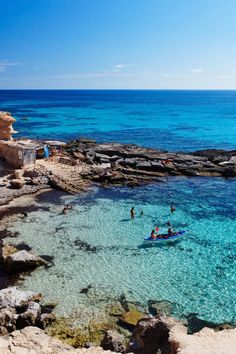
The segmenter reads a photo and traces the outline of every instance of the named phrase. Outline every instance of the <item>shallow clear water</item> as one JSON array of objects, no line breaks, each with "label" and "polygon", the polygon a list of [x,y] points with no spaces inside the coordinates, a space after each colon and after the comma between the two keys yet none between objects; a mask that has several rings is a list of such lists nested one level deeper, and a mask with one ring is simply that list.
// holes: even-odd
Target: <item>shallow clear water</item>
[{"label": "shallow clear water", "polygon": [[[99,90],[8,90],[0,90],[0,109],[10,111],[17,119],[15,127],[19,132],[18,136],[64,139],[71,139],[82,135],[95,138],[99,141],[116,141],[140,144],[145,146],[170,150],[193,150],[205,148],[236,148],[236,91],[155,91],[129,90],[125,91]],[[26,115],[30,120],[22,120]]]},{"label": "shallow clear water", "polygon": [[[24,240],[40,254],[55,256],[55,265],[48,269],[40,268],[24,281],[22,286],[29,289],[39,291],[46,295],[47,299],[59,301],[57,311],[61,314],[68,314],[77,311],[88,317],[105,304],[124,293],[130,301],[139,301],[145,308],[149,299],[158,300],[169,300],[175,304],[174,315],[178,317],[191,313],[198,313],[201,318],[218,322],[232,321],[236,322],[236,299],[235,295],[236,277],[236,213],[235,209],[236,181],[217,178],[169,178],[165,182],[138,188],[129,188],[93,189],[89,194],[73,197],[64,197],[56,203],[40,200],[39,204],[50,206],[50,211],[39,211],[31,213],[28,217],[15,223],[10,229],[21,232],[17,242]],[[155,225],[163,226],[169,218],[177,230],[182,229],[188,230],[188,235],[183,239],[170,245],[147,247],[143,244],[143,238],[148,235]],[[74,207],[66,216],[60,214],[64,203],[70,201]],[[133,205],[136,210],[136,220],[129,220],[129,210]],[[91,284],[92,288],[87,295],[79,293],[81,289]],[[169,207],[173,202],[177,209],[174,215],[170,216]],[[144,213],[143,218],[138,214],[142,209]]]}]

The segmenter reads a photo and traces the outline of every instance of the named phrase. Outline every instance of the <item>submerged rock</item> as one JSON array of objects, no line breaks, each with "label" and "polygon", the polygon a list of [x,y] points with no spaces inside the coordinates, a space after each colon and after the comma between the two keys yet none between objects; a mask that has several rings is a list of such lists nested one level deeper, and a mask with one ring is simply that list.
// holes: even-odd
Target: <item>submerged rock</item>
[{"label": "submerged rock", "polygon": [[133,329],[139,320],[145,317],[145,314],[137,310],[133,309],[132,309],[121,316],[120,320],[121,324],[125,325],[128,328]]},{"label": "submerged rock", "polygon": [[166,300],[158,301],[153,300],[149,300],[148,305],[148,309],[151,314],[155,316],[160,315],[165,315],[169,316],[172,314],[173,310],[173,305],[170,301]]}]

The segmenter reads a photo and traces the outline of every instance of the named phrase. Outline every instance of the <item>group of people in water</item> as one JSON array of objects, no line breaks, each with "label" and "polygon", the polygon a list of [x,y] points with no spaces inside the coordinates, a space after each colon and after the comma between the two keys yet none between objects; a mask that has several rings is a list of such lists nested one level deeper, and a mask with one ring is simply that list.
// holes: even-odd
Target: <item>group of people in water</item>
[{"label": "group of people in water", "polygon": [[[166,225],[168,228],[167,234],[159,234],[159,228],[157,225],[156,228],[151,231],[150,237],[151,239],[164,238],[162,237],[167,238],[173,236],[176,234],[172,229],[171,224],[172,223],[168,220],[166,223]],[[133,206],[130,211],[130,214],[131,220],[135,219],[135,209]],[[170,211],[172,215],[176,210],[175,206],[171,205],[170,207]],[[144,214],[142,210],[141,209],[140,213],[141,218]]]}]

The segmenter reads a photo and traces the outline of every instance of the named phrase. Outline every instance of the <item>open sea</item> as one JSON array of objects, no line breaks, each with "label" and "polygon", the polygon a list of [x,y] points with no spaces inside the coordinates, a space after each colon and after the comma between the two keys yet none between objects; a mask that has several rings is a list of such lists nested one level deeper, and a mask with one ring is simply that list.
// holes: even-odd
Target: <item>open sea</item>
[{"label": "open sea", "polygon": [[[7,91],[0,90],[0,109],[10,111],[17,120],[15,127],[19,132],[18,136],[61,139],[68,140],[82,135],[94,138],[100,141],[115,141],[139,144],[145,146],[170,150],[192,150],[210,148],[236,148],[236,91],[180,91],[104,90],[11,90]],[[28,120],[21,119],[28,116]]]},{"label": "open sea", "polygon": [[[26,217],[15,222],[9,229],[20,232],[16,242],[25,241],[38,253],[53,256],[54,265],[47,269],[39,268],[20,285],[25,288],[42,292],[47,299],[58,301],[57,313],[68,315],[75,312],[84,320],[92,316],[110,302],[125,294],[128,300],[138,303],[145,308],[149,300],[167,300],[172,302],[174,316],[181,318],[191,313],[197,313],[200,318],[216,322],[230,322],[236,324],[236,179],[210,178],[186,178],[174,177],[165,179],[159,183],[136,188],[93,188],[87,194],[70,197],[58,192],[37,198],[36,203],[41,207],[48,206],[49,210],[42,209],[31,213]],[[35,91],[0,91],[0,109],[10,111],[17,119],[15,126],[19,136],[69,140],[81,136],[86,136],[102,141],[117,141],[176,151],[189,151],[208,148],[236,149],[236,91]],[[176,230],[185,229],[189,232],[186,237],[171,245],[147,247],[143,244],[143,238],[149,235],[156,223],[165,231],[167,219],[171,221]],[[66,215],[60,215],[65,202],[73,203],[73,209]],[[134,205],[137,217],[131,221],[129,211]],[[81,288],[92,287],[87,295],[80,293]],[[176,212],[170,216],[170,204],[176,205]],[[140,216],[141,209],[145,215]],[[21,119],[27,116],[28,120]]]}]

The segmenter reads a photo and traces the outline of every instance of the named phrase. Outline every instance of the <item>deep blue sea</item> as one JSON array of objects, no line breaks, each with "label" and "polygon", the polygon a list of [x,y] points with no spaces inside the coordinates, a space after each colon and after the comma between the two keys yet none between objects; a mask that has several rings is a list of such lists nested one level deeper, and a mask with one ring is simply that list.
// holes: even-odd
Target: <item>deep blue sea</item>
[{"label": "deep blue sea", "polygon": [[[5,91],[1,90],[0,95],[0,110],[10,111],[17,120],[15,127],[19,132],[18,136],[61,139],[67,140],[81,136],[91,137],[101,141],[116,141],[140,144],[145,146],[170,150],[192,150],[208,148],[236,148],[236,91],[180,91],[136,90],[15,90]],[[21,120],[27,116],[30,120]]]},{"label": "deep blue sea", "polygon": [[[46,254],[54,257],[54,266],[48,269],[39,268],[20,285],[25,288],[42,292],[48,300],[58,300],[57,312],[64,315],[75,313],[84,321],[94,318],[96,311],[100,314],[107,303],[117,300],[121,294],[125,294],[128,300],[141,304],[145,309],[149,300],[171,300],[174,315],[181,318],[191,313],[197,313],[200,318],[217,322],[233,322],[236,326],[236,207],[236,179],[210,178],[173,178],[164,179],[162,183],[152,184],[137,188],[94,188],[88,194],[52,200],[48,197],[44,200],[39,198],[36,202],[40,207],[46,204],[49,208],[30,213],[27,218],[21,219],[11,225],[11,230],[20,233],[15,242],[25,241],[39,254]],[[221,148],[236,149],[236,91],[31,91],[0,91],[0,110],[10,111],[17,119],[15,126],[19,136],[69,140],[83,135],[102,141],[116,141],[134,143],[150,147],[188,151],[206,148]],[[185,229],[189,232],[185,238],[171,245],[147,247],[142,243],[157,223],[164,233],[169,218],[176,230]],[[67,216],[61,214],[65,202],[73,203],[73,208]],[[131,206],[135,206],[136,216],[132,221],[129,214]],[[91,285],[91,291],[86,295],[79,293],[81,289]],[[176,205],[176,212],[170,216],[170,204]],[[26,115],[30,119],[22,120]],[[141,209],[145,215],[140,216]]]}]

